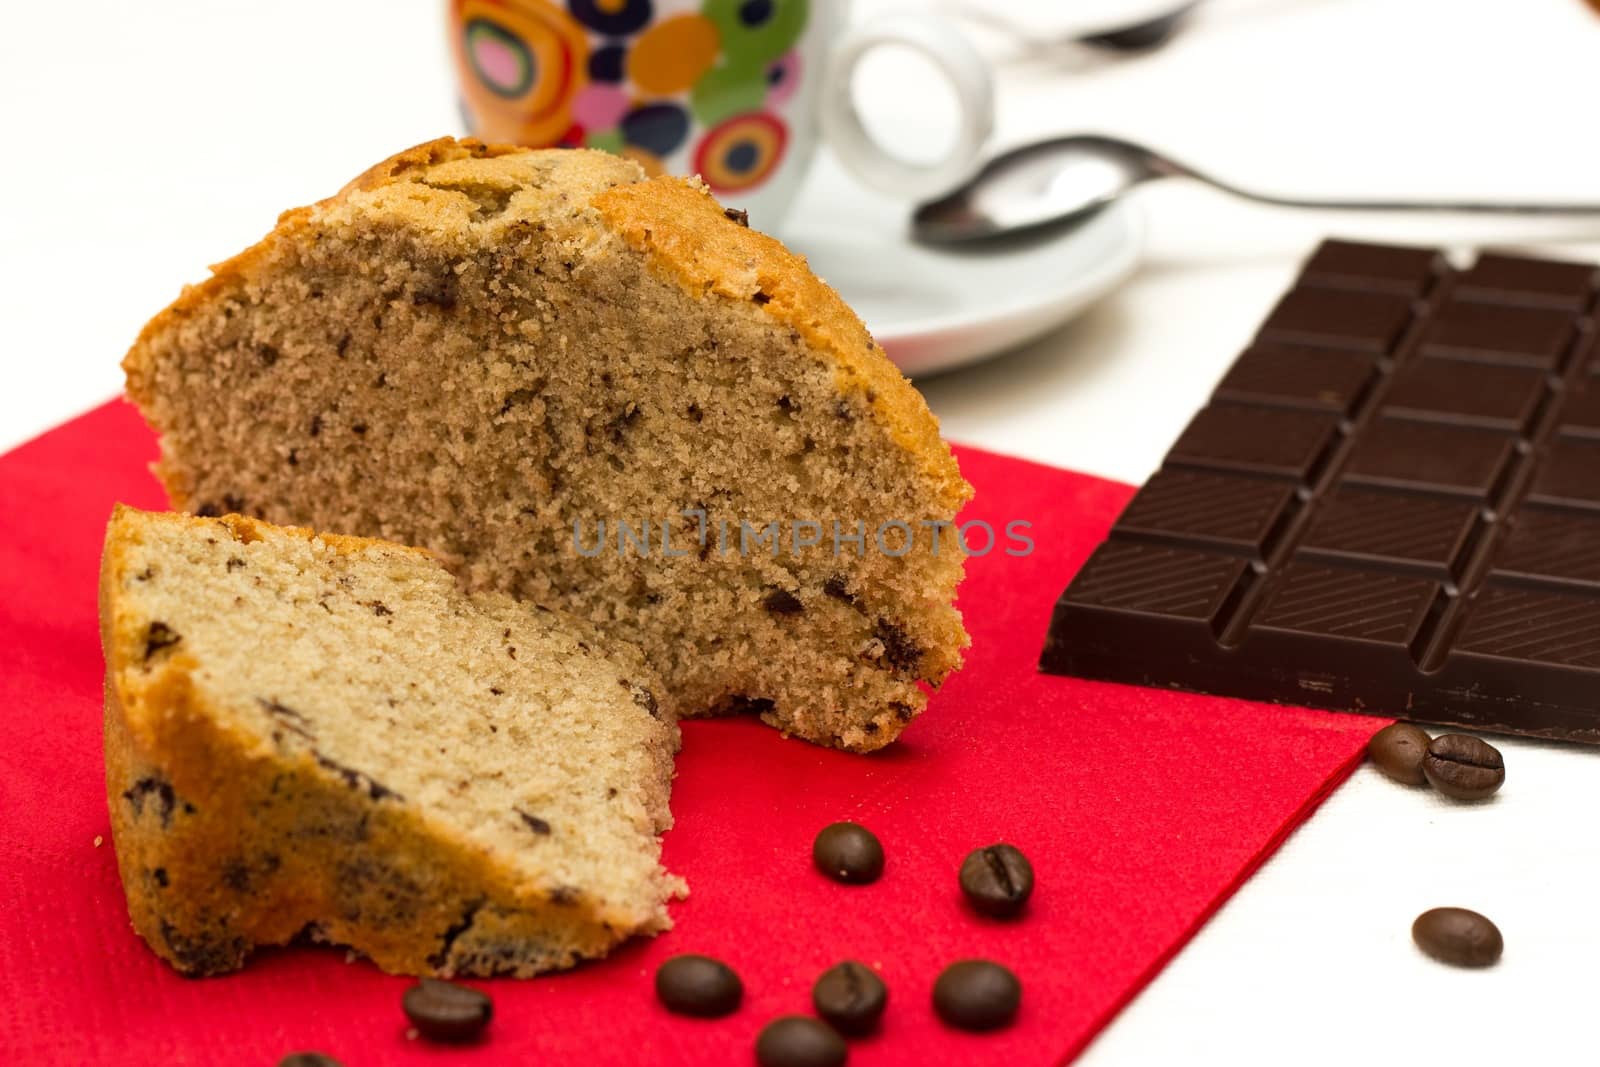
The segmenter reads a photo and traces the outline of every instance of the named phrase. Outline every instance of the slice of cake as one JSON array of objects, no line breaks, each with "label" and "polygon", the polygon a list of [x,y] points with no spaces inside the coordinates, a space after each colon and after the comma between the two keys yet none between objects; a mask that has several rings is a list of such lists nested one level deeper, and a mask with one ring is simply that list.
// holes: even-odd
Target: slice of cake
[{"label": "slice of cake", "polygon": [[156,952],[184,974],[212,974],[238,968],[254,946],[283,944],[299,936],[352,947],[393,973],[530,975],[600,955],[629,935],[667,929],[666,903],[683,885],[660,868],[658,835],[670,822],[667,803],[678,729],[659,707],[657,682],[636,650],[603,639],[586,624],[494,594],[468,595],[428,553],[381,542],[278,528],[239,516],[205,519],[118,508],[108,530],[101,579],[101,617],[107,666],[105,744],[108,798],[121,875],[135,928]]},{"label": "slice of cake", "polygon": [[814,741],[863,751],[886,745],[925,704],[925,691],[957,667],[967,638],[952,602],[964,561],[951,520],[970,493],[925,404],[838,296],[779,243],[731,218],[696,181],[645,177],[633,162],[587,150],[534,151],[442,139],[402,153],[368,171],[331,200],[286,213],[265,240],[220,266],[147,326],[125,360],[129,394],[163,438],[159,472],[177,506],[205,515],[237,510],[274,521],[418,544],[436,552],[472,585],[567,609],[644,649],[682,714],[755,711],[774,726]]}]

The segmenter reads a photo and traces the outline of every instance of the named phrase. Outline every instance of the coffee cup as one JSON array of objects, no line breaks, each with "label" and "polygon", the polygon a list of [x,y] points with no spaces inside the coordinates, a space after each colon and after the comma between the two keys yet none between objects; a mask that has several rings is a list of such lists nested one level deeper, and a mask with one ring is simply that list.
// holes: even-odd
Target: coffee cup
[{"label": "coffee cup", "polygon": [[[486,140],[530,145],[598,148],[633,158],[649,173],[698,174],[726,205],[745,209],[765,229],[780,224],[824,141],[849,171],[870,187],[915,201],[949,191],[969,174],[992,127],[994,106],[991,71],[971,44],[947,21],[929,12],[895,12],[853,24],[847,0],[450,0],[448,29],[459,80],[464,118],[474,134]],[[851,88],[856,68],[867,54],[886,45],[907,48],[926,58],[949,81],[959,105],[955,136],[941,159],[915,163],[895,155],[874,137],[863,121]]]}]

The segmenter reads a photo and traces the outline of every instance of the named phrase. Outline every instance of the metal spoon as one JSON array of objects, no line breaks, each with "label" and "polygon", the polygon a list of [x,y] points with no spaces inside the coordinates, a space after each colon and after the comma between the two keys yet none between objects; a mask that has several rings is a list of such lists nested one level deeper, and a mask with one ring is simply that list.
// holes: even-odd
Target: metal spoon
[{"label": "metal spoon", "polygon": [[[1162,14],[1128,25],[1076,35],[1066,40],[1104,51],[1128,54],[1148,53],[1167,43],[1183,25],[1203,0],[1182,0],[1174,8]],[[993,9],[992,0],[953,4],[948,10],[959,17],[1004,34],[1019,43],[1035,48],[1049,48],[1065,41],[1039,40],[1035,29],[1013,21],[1012,17]]]},{"label": "metal spoon", "polygon": [[1600,203],[1515,203],[1321,199],[1278,196],[1243,190],[1137,144],[1102,135],[1077,135],[1053,139],[1007,151],[989,162],[962,187],[940,199],[920,205],[912,216],[913,237],[929,244],[959,244],[1005,236],[1081,220],[1147,181],[1174,176],[1194,179],[1241,198],[1278,206],[1366,211],[1538,215],[1600,214]]},{"label": "metal spoon", "polygon": [[1079,43],[1116,52],[1134,53],[1151,51],[1167,43],[1199,4],[1201,0],[1191,0],[1167,14],[1149,20],[1119,29],[1077,37]]}]

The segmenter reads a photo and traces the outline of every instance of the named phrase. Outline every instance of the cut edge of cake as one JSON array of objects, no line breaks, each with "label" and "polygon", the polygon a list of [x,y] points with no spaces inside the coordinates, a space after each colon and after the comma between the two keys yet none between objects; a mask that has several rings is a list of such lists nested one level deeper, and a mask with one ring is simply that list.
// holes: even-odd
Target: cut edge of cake
[{"label": "cut edge of cake", "polygon": [[[464,595],[428,552],[362,538],[319,535],[236,516],[206,519],[117,507],[108,527],[99,591],[105,657],[105,781],[118,861],[133,925],[156,953],[187,975],[235,970],[258,947],[308,940],[347,945],[394,974],[535,974],[603,955],[626,937],[669,929],[668,900],[686,895],[685,884],[659,867],[659,833],[671,824],[667,806],[678,728],[655,702],[656,683],[636,650],[603,639],[583,623],[494,595]],[[283,639],[298,627],[249,626],[261,643],[243,653],[268,665],[243,670],[281,686],[243,706],[205,659],[216,654],[173,622],[152,618],[134,588],[159,581],[157,555],[143,541],[174,530],[226,554],[224,579],[238,585],[278,542],[308,547],[344,569],[331,577],[328,612],[355,613],[381,646],[379,628],[408,615],[406,605],[364,601],[361,565],[392,566],[436,597],[458,596],[463,631],[490,621],[560,664],[506,662],[495,676],[536,680],[557,672],[568,697],[586,685],[611,706],[593,708],[624,742],[627,765],[609,774],[586,753],[570,773],[531,779],[609,791],[604,819],[582,825],[573,803],[551,794],[552,809],[510,804],[487,813],[488,827],[465,824],[440,777],[460,775],[463,789],[494,741],[464,753],[442,746],[435,765],[411,769],[418,745],[400,746],[391,738],[431,732],[358,719],[371,709],[296,708],[276,695],[317,688],[284,664],[309,660],[331,677],[338,648],[319,661],[316,636]],[[497,701],[465,690],[483,678],[463,676],[460,716],[490,717],[505,740],[539,725],[520,712],[485,712]],[[379,745],[395,766],[350,759],[351,736],[383,730]],[[583,871],[602,871],[609,855],[628,869],[595,885],[577,884]],[[392,656],[376,652],[364,669],[407,675]],[[520,788],[516,780],[492,784],[503,799]],[[494,771],[497,778],[516,765],[514,752]],[[181,588],[165,595],[217,596]]]}]

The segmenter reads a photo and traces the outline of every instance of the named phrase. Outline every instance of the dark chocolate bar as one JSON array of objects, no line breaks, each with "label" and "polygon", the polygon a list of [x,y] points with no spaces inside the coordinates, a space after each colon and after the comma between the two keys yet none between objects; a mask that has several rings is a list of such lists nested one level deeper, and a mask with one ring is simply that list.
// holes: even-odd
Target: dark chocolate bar
[{"label": "dark chocolate bar", "polygon": [[1469,270],[1455,270],[1435,251],[1330,241],[1319,248],[1173,448],[1057,602],[1039,666],[1048,672],[1456,725],[1491,731],[1600,743],[1600,359],[1595,320],[1600,271],[1591,266],[1485,253]]}]

